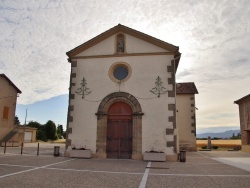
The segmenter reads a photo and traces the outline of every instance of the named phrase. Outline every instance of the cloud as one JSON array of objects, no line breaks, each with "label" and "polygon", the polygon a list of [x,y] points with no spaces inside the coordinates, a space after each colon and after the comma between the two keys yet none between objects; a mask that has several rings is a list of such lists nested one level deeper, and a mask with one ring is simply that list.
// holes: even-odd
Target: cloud
[{"label": "cloud", "polygon": [[208,127],[202,128],[198,128],[196,131],[197,134],[208,133],[218,133],[227,131],[232,130],[240,130],[240,127],[236,125],[234,126],[217,126],[216,128],[214,127]]},{"label": "cloud", "polygon": [[178,80],[182,81],[183,79],[184,83],[186,81],[184,81],[186,77],[192,74],[192,72],[186,69],[181,69],[181,70],[177,72],[177,76],[176,76]]},{"label": "cloud", "polygon": [[[47,100],[39,101],[32,104],[27,105],[17,104],[17,106],[16,113],[20,120],[21,124],[25,124],[25,118],[27,123],[31,121],[36,121],[42,124],[45,124],[48,120],[52,120],[53,121],[57,124],[62,124],[66,129],[67,115],[66,117],[67,111],[68,99],[68,95],[64,94],[66,95],[60,95],[56,97],[53,97]],[[27,117],[26,114],[26,109],[27,111]]]},{"label": "cloud", "polygon": [[[180,47],[182,55],[178,69],[177,76],[177,81],[194,81],[199,91],[196,103],[199,108],[197,119],[197,126],[206,126],[218,124],[239,124],[237,113],[237,105],[232,104],[233,101],[250,93],[250,89],[246,87],[249,83],[250,27],[250,1],[246,0],[233,1],[229,0],[214,1],[208,0],[201,1],[197,0],[186,1],[182,0],[173,1],[167,0],[136,0],[110,0],[102,1],[98,0],[84,1],[73,0],[69,1],[63,0],[48,0],[44,1],[28,0],[0,1],[0,23],[1,31],[0,38],[0,72],[5,73],[23,92],[17,102],[23,104],[29,104],[63,94],[68,94],[70,65],[67,61],[66,52],[85,42],[120,23]],[[226,121],[221,117],[216,117],[216,122],[211,118],[212,114],[220,114],[220,112],[234,115]]]}]

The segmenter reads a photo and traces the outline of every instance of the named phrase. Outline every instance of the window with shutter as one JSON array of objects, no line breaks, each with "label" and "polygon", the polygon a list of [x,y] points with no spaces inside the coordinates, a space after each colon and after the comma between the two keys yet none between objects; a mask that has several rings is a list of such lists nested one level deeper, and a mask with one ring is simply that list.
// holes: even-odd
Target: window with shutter
[{"label": "window with shutter", "polygon": [[9,107],[5,106],[4,105],[3,114],[3,119],[8,119],[9,109]]}]

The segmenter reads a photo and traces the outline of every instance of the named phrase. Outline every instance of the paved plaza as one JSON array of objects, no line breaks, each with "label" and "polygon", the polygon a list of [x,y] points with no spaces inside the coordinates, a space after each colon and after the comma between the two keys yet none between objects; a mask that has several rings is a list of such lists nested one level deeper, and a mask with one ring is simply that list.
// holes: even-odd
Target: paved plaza
[{"label": "paved plaza", "polygon": [[[230,152],[226,151],[187,152],[187,160],[185,163],[177,162],[150,162],[134,160],[100,159],[79,159],[63,157],[53,157],[54,148],[54,144],[39,144],[39,156],[37,156],[37,143],[34,144],[24,144],[23,155],[20,155],[20,147],[14,148],[6,148],[6,152],[4,155],[4,148],[0,147],[0,187],[34,187],[38,188],[43,187],[82,187],[86,188],[90,187],[99,188],[97,187],[118,188],[116,187],[133,188],[143,187],[152,188],[164,187],[171,188],[189,188],[202,187],[221,188],[250,187],[250,154],[244,153],[237,151]],[[57,144],[60,148],[61,152],[64,151],[64,145]]]}]

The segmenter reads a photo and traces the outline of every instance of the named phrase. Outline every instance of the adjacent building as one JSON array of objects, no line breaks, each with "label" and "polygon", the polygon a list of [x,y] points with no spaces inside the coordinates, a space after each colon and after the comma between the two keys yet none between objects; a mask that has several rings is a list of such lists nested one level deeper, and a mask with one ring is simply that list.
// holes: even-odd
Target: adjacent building
[{"label": "adjacent building", "polygon": [[[194,150],[195,145],[194,141],[195,137],[195,101],[194,94],[198,93],[194,83],[183,83],[184,88],[193,87],[190,91],[186,89],[184,93],[178,92],[178,87],[175,76],[181,56],[178,47],[120,24],[101,34],[66,53],[71,66],[69,95],[69,99],[66,147],[71,147],[91,149],[95,157],[110,158],[122,158],[141,159],[144,152],[150,151],[165,152],[167,160],[176,161],[180,148],[179,143],[183,143]],[[184,139],[180,139],[182,135]]]},{"label": "adjacent building", "polygon": [[250,94],[249,94],[235,101],[234,102],[234,103],[239,105],[239,111],[240,123],[241,135],[242,151],[246,152],[250,152]]},{"label": "adjacent building", "polygon": [[195,94],[198,94],[198,90],[193,82],[189,82],[185,83],[177,83],[176,86],[176,108],[178,132],[180,149],[191,151],[197,151],[196,140],[196,109],[197,109],[195,105]]},{"label": "adjacent building", "polygon": [[[17,97],[21,92],[9,78],[4,74],[0,74],[0,140],[1,144],[6,141],[6,142],[10,140],[18,131],[15,126],[14,123],[15,114]],[[16,138],[19,139],[19,138],[20,137]]]}]

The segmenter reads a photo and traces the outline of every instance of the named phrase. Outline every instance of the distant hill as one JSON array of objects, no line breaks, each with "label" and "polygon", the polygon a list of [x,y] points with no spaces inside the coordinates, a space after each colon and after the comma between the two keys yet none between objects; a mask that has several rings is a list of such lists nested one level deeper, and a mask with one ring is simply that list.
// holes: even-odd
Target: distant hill
[{"label": "distant hill", "polygon": [[218,133],[206,133],[198,134],[197,133],[196,138],[207,138],[209,136],[212,138],[216,137],[217,138],[228,138],[232,137],[233,133],[236,137],[239,132],[240,134],[240,130],[231,130],[227,131]]}]

